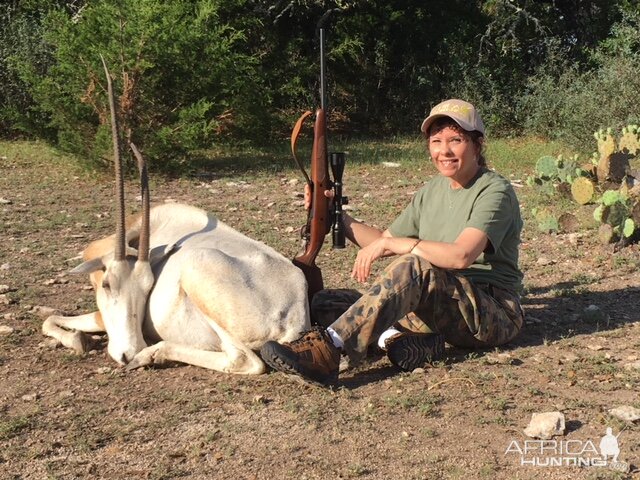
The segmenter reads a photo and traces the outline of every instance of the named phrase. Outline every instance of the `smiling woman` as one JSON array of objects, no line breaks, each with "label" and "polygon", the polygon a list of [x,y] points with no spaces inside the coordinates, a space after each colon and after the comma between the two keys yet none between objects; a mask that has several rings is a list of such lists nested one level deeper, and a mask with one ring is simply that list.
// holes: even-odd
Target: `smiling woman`
[{"label": "smiling woman", "polygon": [[341,352],[345,353],[353,365],[363,359],[369,346],[376,342],[386,353],[392,363],[403,370],[410,370],[444,356],[444,341],[457,346],[480,348],[501,345],[515,338],[523,325],[523,314],[518,295],[522,274],[518,266],[518,255],[522,225],[518,201],[509,181],[487,168],[482,152],[484,141],[484,125],[474,106],[462,100],[452,99],[435,106],[420,127],[427,141],[429,152],[439,174],[424,185],[386,231],[381,231],[344,215],[345,231],[350,240],[361,247],[352,270],[352,277],[363,283],[368,280],[373,262],[382,257],[399,255],[363,295],[332,291],[321,291],[311,300],[312,320],[321,325],[294,342],[283,344],[268,342],[261,350],[263,358],[276,369],[300,375],[308,380],[322,384],[333,383],[337,378]]}]

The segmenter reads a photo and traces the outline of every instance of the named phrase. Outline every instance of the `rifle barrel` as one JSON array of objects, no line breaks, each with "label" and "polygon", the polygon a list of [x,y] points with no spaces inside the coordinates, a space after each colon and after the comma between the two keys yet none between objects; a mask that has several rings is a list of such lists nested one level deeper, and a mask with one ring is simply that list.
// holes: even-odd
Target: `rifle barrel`
[{"label": "rifle barrel", "polygon": [[326,88],[325,65],[325,41],[324,28],[319,28],[320,48],[320,106],[326,113]]}]

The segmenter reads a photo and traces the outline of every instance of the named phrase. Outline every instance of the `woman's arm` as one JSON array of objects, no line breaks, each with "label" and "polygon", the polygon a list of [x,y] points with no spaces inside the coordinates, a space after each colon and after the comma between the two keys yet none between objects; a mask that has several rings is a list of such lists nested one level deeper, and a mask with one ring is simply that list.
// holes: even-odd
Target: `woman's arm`
[{"label": "woman's arm", "polygon": [[380,237],[359,251],[353,268],[351,276],[360,282],[364,282],[370,274],[373,262],[378,258],[395,254],[399,255],[412,253],[421,257],[438,267],[450,269],[464,269],[471,265],[486,247],[488,242],[488,238],[485,233],[476,228],[468,227],[463,230],[453,243],[420,240],[406,237],[394,237],[387,231],[383,232]]}]

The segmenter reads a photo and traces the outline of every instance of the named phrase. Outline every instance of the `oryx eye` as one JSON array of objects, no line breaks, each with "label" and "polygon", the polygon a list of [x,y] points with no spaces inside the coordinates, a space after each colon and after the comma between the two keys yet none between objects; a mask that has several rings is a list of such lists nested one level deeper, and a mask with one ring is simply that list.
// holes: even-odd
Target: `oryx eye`
[{"label": "oryx eye", "polygon": [[107,279],[103,279],[102,284],[102,288],[105,290],[110,290],[110,285]]}]

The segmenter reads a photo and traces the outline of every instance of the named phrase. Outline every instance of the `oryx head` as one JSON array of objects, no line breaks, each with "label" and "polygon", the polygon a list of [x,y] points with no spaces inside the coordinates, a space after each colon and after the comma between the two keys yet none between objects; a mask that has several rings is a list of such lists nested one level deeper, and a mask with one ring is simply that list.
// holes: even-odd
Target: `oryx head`
[{"label": "oryx head", "polygon": [[130,145],[137,159],[140,172],[142,191],[142,217],[137,252],[129,247],[125,241],[124,196],[120,139],[111,78],[104,60],[102,58],[107,80],[112,129],[116,185],[116,226],[115,243],[113,252],[105,256],[85,262],[73,270],[77,273],[89,273],[102,270],[102,275],[97,275],[96,295],[97,303],[108,337],[108,353],[117,362],[123,365],[131,361],[134,356],[146,346],[142,332],[142,327],[146,313],[147,300],[154,283],[154,278],[149,261],[149,192],[146,165],[142,156],[133,143]]}]

